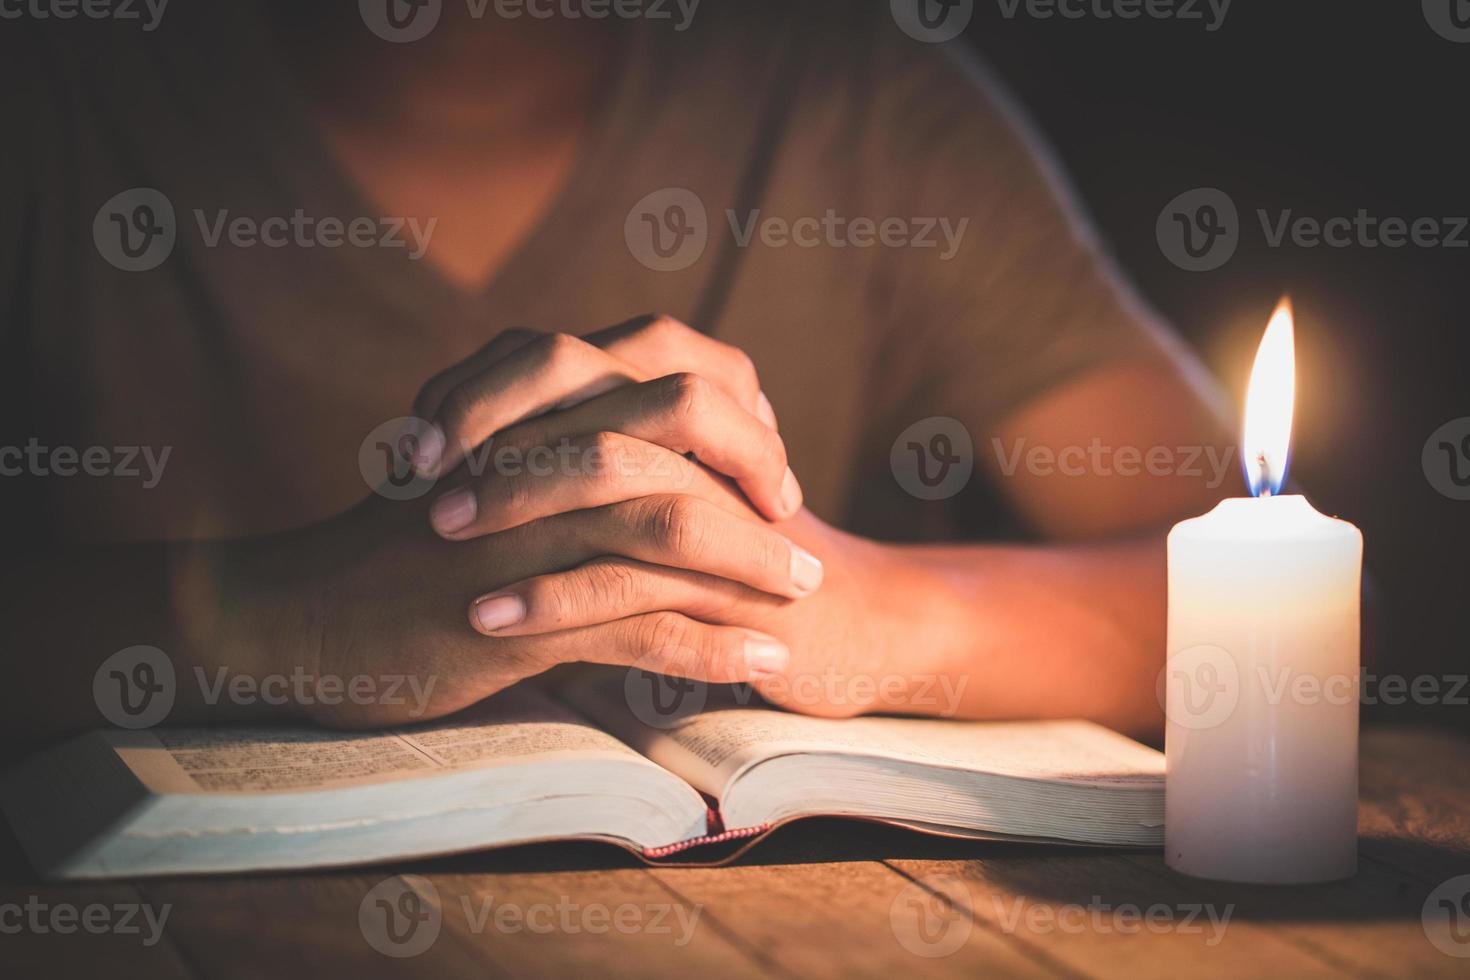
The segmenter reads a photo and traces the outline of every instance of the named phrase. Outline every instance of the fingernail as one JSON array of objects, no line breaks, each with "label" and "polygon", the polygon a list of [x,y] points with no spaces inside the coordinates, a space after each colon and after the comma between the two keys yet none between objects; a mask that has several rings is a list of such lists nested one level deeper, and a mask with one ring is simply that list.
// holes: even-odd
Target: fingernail
[{"label": "fingernail", "polygon": [[763,391],[758,394],[756,409],[756,416],[773,430],[778,428],[777,420],[773,406]]},{"label": "fingernail", "polygon": [[778,674],[785,670],[789,661],[789,652],[785,646],[773,638],[756,635],[747,639],[745,646],[748,668],[752,675],[759,676]]},{"label": "fingernail", "polygon": [[430,508],[430,518],[432,526],[438,533],[445,535],[457,532],[468,526],[474,520],[477,510],[477,503],[473,492],[467,488],[460,488],[444,495],[434,501]]},{"label": "fingernail", "polygon": [[416,472],[422,477],[432,476],[442,457],[445,445],[444,435],[436,425],[430,425],[420,438],[411,461]]},{"label": "fingernail", "polygon": [[786,516],[792,516],[800,509],[803,497],[801,488],[791,468],[787,466],[780,489],[780,502]]},{"label": "fingernail", "polygon": [[791,566],[791,577],[793,585],[803,595],[811,593],[819,587],[823,579],[823,564],[815,556],[796,545],[792,545]]},{"label": "fingernail", "polygon": [[490,633],[522,622],[526,616],[526,604],[520,596],[513,594],[503,594],[483,597],[475,602],[473,610],[474,619],[479,629],[483,632]]}]

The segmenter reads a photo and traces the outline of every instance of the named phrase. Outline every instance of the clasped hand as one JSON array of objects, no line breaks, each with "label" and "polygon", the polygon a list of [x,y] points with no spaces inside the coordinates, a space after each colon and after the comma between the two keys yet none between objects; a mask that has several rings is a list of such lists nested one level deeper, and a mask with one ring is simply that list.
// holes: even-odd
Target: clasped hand
[{"label": "clasped hand", "polygon": [[[414,414],[433,423],[420,440],[412,465],[437,484],[420,502],[370,498],[337,520],[303,532],[273,588],[309,598],[290,617],[312,642],[291,655],[321,674],[401,673],[435,677],[430,715],[451,712],[559,663],[581,661],[620,664],[712,682],[750,682],[782,699],[779,679],[792,668],[794,650],[803,660],[864,657],[861,584],[875,571],[872,553],[853,562],[854,552],[878,547],[829,528],[806,512],[775,418],[747,355],[666,317],[647,317],[582,337],[517,330],[500,335],[472,357],[430,380],[416,401]],[[394,706],[351,706],[315,720],[354,727],[406,721]],[[863,705],[796,705],[823,713],[851,714]],[[845,568],[836,576],[822,562],[840,554]],[[539,448],[557,464],[526,465]]]}]

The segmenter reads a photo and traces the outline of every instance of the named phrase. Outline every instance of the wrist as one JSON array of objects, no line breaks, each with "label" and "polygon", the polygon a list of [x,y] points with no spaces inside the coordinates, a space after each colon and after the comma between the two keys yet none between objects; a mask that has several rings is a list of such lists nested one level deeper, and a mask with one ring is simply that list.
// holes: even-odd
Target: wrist
[{"label": "wrist", "polygon": [[171,558],[175,618],[179,633],[178,681],[182,703],[211,721],[299,720],[305,716],[304,707],[290,695],[292,677],[315,673],[316,660],[310,639],[320,633],[311,627],[315,605],[292,570],[301,568],[283,553],[289,549],[287,535],[267,538],[180,545]]},{"label": "wrist", "polygon": [[879,710],[948,717],[959,713],[971,679],[977,626],[973,607],[960,600],[931,549],[866,541],[857,565],[863,569],[858,605],[869,621],[871,640],[884,673],[891,677],[896,703],[875,706]]}]

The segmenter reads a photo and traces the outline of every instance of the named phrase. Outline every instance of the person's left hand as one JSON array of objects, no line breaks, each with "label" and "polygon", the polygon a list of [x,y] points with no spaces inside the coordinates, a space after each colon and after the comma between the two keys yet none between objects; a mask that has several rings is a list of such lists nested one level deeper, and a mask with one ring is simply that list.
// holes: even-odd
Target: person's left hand
[{"label": "person's left hand", "polygon": [[[912,691],[932,673],[921,652],[901,639],[913,610],[902,608],[897,585],[910,583],[918,571],[894,549],[837,531],[803,509],[779,439],[767,440],[741,420],[745,413],[773,432],[777,422],[745,354],[667,318],[650,316],[572,342],[522,330],[501,336],[473,359],[430,382],[415,408],[447,437],[421,468],[444,473],[492,434],[519,446],[540,445],[562,435],[607,428],[698,456],[701,463],[738,479],[745,496],[731,492],[725,508],[754,522],[778,521],[780,532],[822,561],[822,588],[793,601],[718,576],[612,556],[507,585],[477,599],[468,613],[471,625],[486,636],[524,636],[576,629],[650,612],[671,611],[714,625],[733,625],[767,632],[788,644],[792,656],[788,670],[757,685],[768,700],[807,713],[835,716],[874,710],[925,710],[913,702]],[[679,424],[681,443],[670,447],[667,424],[629,424],[628,406],[646,405],[649,399],[635,390],[673,372],[708,380],[712,396],[685,409]],[[476,609],[493,601],[501,624],[509,607],[516,611],[513,622],[486,630]],[[452,531],[455,540],[502,530],[504,521]],[[780,460],[762,459],[766,446],[780,447]],[[560,350],[554,367],[547,353]]]}]

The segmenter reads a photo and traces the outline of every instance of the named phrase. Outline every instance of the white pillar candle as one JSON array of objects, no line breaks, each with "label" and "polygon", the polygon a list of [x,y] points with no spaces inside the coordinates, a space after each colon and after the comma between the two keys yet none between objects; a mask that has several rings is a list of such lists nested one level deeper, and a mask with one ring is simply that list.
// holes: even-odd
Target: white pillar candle
[{"label": "white pillar candle", "polygon": [[1264,883],[1295,883],[1345,878],[1356,871],[1357,757],[1361,535],[1354,525],[1319,514],[1301,495],[1274,496],[1285,476],[1294,389],[1291,312],[1283,302],[1268,328],[1252,373],[1242,450],[1254,498],[1227,499],[1206,515],[1177,524],[1168,538],[1168,658],[1163,677],[1166,702],[1166,864],[1180,872],[1207,878]]}]

